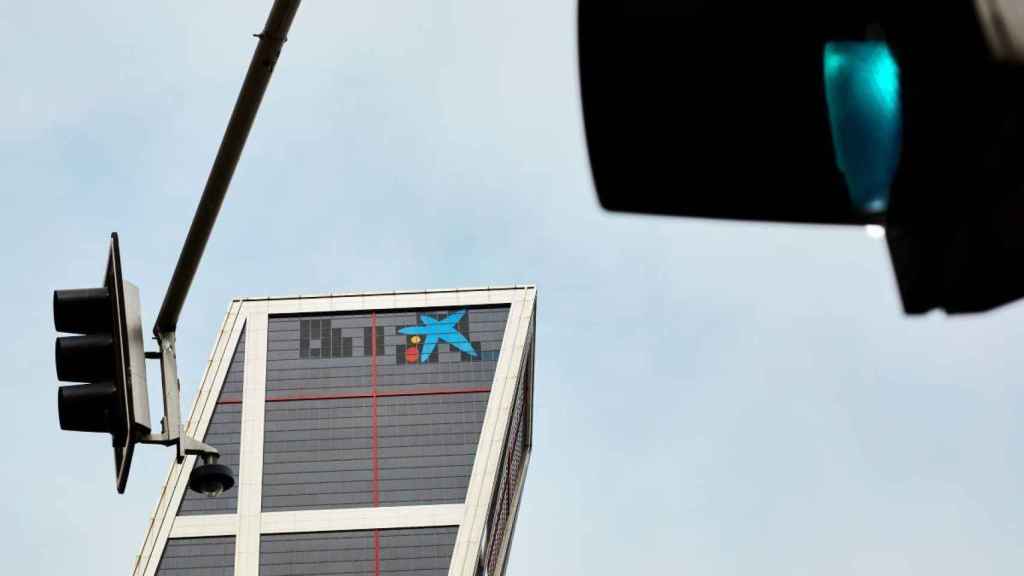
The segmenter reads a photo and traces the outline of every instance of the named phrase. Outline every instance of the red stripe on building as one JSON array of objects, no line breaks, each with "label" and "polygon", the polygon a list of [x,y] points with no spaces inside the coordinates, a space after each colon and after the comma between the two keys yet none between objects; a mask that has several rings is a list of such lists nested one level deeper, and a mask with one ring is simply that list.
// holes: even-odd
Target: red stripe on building
[{"label": "red stripe on building", "polygon": [[374,533],[374,542],[375,564],[375,576],[381,576],[381,553],[380,530],[375,528]]},{"label": "red stripe on building", "polygon": [[[478,387],[474,388],[441,388],[421,390],[397,391],[386,391],[374,393],[346,393],[319,395],[282,396],[265,398],[265,402],[282,402],[351,399],[363,399],[377,397],[405,397],[450,395],[484,393],[490,392],[490,388]],[[218,402],[218,404],[240,404],[242,399],[225,399]]]}]

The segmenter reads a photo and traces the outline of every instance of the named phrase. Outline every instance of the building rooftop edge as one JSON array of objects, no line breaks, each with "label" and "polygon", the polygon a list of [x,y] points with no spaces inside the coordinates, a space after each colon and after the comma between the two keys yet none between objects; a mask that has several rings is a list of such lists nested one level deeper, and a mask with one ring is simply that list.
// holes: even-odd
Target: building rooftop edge
[{"label": "building rooftop edge", "polygon": [[232,298],[232,302],[266,301],[349,297],[383,296],[396,295],[425,294],[454,293],[496,291],[521,289],[530,290],[536,290],[536,284],[516,284],[508,285],[438,289],[400,290],[384,291],[346,292],[315,294],[303,294],[280,296],[249,296]]}]

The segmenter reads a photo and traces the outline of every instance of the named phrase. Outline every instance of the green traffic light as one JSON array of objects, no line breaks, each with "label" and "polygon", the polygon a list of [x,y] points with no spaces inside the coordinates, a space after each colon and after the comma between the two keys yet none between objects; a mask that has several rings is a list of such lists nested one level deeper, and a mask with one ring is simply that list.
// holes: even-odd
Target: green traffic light
[{"label": "green traffic light", "polygon": [[881,213],[887,209],[891,184],[899,164],[902,135],[902,120],[899,67],[885,42],[832,42],[825,45],[823,59],[826,95],[836,163],[845,178],[852,204],[863,213]]}]

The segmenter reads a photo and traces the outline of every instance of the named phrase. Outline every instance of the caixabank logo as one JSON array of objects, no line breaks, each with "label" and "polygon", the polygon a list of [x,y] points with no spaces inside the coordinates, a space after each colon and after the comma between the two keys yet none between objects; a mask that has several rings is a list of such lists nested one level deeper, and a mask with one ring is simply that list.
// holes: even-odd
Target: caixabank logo
[{"label": "caixabank logo", "polygon": [[[473,310],[462,309],[453,311],[417,312],[418,323],[411,325],[398,325],[395,335],[405,337],[405,342],[393,348],[397,364],[420,365],[429,363],[470,362],[480,362],[497,361],[499,352],[493,341],[495,335],[493,321],[483,320],[484,332],[480,333],[475,332],[473,327],[478,325],[479,317],[471,323],[471,316],[481,313]],[[482,337],[486,342],[478,341]]]},{"label": "caixabank logo", "polygon": [[459,351],[473,358],[478,358],[479,355],[470,341],[456,327],[465,315],[466,310],[459,310],[440,320],[426,314],[420,314],[420,324],[399,329],[398,333],[408,336],[408,343],[404,351],[406,363],[428,363],[439,341],[445,342]]},{"label": "caixabank logo", "polygon": [[491,312],[482,312],[474,309],[404,312],[373,312],[353,317],[305,318],[299,321],[299,359],[341,360],[338,366],[348,366],[347,359],[376,358],[393,358],[397,365],[418,365],[439,363],[497,361],[500,339]]}]

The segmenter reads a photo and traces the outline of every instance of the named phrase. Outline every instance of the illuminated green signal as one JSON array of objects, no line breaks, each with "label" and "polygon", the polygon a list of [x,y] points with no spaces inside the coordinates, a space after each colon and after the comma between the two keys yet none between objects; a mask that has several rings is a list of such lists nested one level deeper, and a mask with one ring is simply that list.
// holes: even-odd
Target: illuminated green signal
[{"label": "illuminated green signal", "polygon": [[900,161],[902,125],[899,67],[885,42],[866,42],[832,42],[825,45],[823,61],[826,95],[836,163],[844,175],[851,200],[858,209],[865,213],[883,213],[888,205],[890,188]]}]

